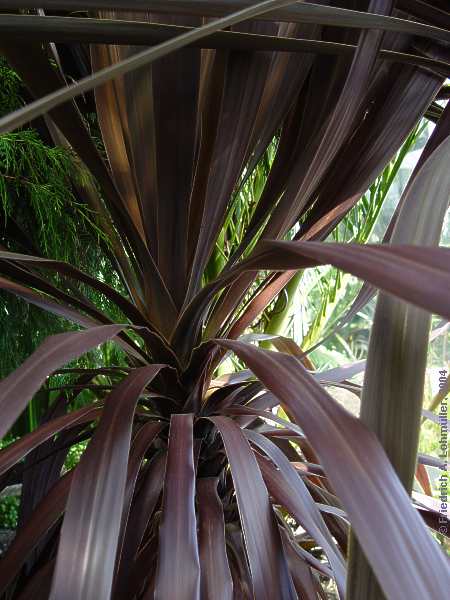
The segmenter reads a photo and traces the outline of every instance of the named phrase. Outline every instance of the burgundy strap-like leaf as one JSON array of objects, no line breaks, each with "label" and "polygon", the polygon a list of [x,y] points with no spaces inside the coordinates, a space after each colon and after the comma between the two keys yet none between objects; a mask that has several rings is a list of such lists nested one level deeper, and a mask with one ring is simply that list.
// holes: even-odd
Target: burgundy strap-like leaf
[{"label": "burgundy strap-like leaf", "polygon": [[0,451],[0,476],[34,449],[54,435],[65,429],[74,427],[80,424],[94,421],[100,414],[103,407],[99,405],[89,405],[78,410],[51,420],[45,423],[35,430],[17,440]]},{"label": "burgundy strap-like leaf", "polygon": [[0,577],[0,592],[3,592],[7,586],[11,583],[19,571],[29,554],[41,539],[63,514],[73,477],[73,472],[71,471],[57,482],[43,500],[39,503],[30,519],[21,527],[5,555],[1,560]]},{"label": "burgundy strap-like leaf", "polygon": [[264,479],[271,495],[286,508],[321,546],[325,552],[330,563],[339,592],[344,598],[345,592],[345,568],[343,558],[340,554],[324,521],[309,491],[304,483],[282,451],[272,442],[264,436],[249,430],[246,435],[250,442],[261,449],[275,464],[278,470],[265,460],[258,460]]},{"label": "burgundy strap-like leaf", "polygon": [[[117,556],[116,574],[118,575],[123,558],[127,561],[128,556],[123,555],[126,534],[129,524],[132,500],[143,458],[151,445],[164,426],[162,422],[148,422],[140,428],[132,441],[127,473],[127,479],[124,498]],[[129,569],[131,565],[129,562],[126,566]],[[117,594],[117,589],[113,591]]]},{"label": "burgundy strap-like leaf", "polygon": [[[30,288],[4,278],[0,276],[0,288],[5,290],[46,311],[64,318],[83,327],[88,328],[104,325],[115,325],[109,318],[86,301],[82,301],[78,298],[74,298],[52,286],[41,285],[43,278],[35,278],[33,274],[26,272],[24,278],[16,271],[13,275],[23,280],[26,284],[51,294],[52,296],[42,295]],[[117,343],[129,354],[141,362],[147,363],[145,352],[135,345],[126,333],[122,331],[117,334]],[[163,343],[161,338],[144,327],[141,327],[142,335],[148,342],[150,347],[155,345],[164,352],[169,349]],[[71,304],[85,311],[87,315],[74,309]],[[1,264],[1,270],[5,272],[5,267]],[[53,297],[62,301],[56,303]],[[10,262],[7,267],[12,267]]]},{"label": "burgundy strap-like leaf", "polygon": [[[444,11],[436,9],[429,3],[425,5],[417,0],[398,0],[401,9],[416,17],[428,17],[427,22],[432,23],[437,20],[438,27],[423,23],[396,17],[390,17],[313,3],[295,3],[287,7],[281,7],[268,14],[262,14],[257,17],[262,20],[272,20],[291,23],[307,23],[329,25],[335,27],[378,29],[445,41],[450,41],[449,32],[442,28],[446,24]],[[144,0],[23,0],[20,5],[24,8],[47,8],[53,10],[77,11],[109,8],[138,11],[152,11],[163,14],[170,13],[199,16],[219,17],[228,12],[254,4],[254,0],[163,0],[148,2]],[[2,0],[0,4],[1,8],[16,8],[15,0]],[[444,6],[444,0],[440,0],[440,5]]]},{"label": "burgundy strap-like leaf", "polygon": [[234,485],[252,579],[254,596],[259,600],[286,599],[294,599],[295,595],[274,513],[270,503],[268,493],[254,455],[241,429],[229,418],[221,416],[209,418],[216,426],[221,435],[229,462]]},{"label": "burgundy strap-like leaf", "polygon": [[[350,414],[328,395],[295,358],[284,354],[261,350],[253,346],[239,342],[221,341],[221,345],[236,352],[270,390],[277,395],[304,431],[317,453],[328,477],[342,503],[357,536],[385,594],[391,599],[438,600],[446,596],[450,571],[448,561],[429,534],[406,493],[375,436],[357,419]],[[372,534],[376,527],[377,535]]]},{"label": "burgundy strap-like leaf", "polygon": [[[231,415],[247,415],[256,417],[260,417],[279,424],[286,428],[290,433],[304,438],[304,434],[300,427],[294,423],[281,418],[276,415],[257,408],[253,406],[232,406],[224,409],[224,412]],[[280,402],[277,399],[277,404]]]},{"label": "burgundy strap-like leaf", "polygon": [[138,308],[131,302],[109,285],[98,279],[63,261],[53,260],[40,257],[21,254],[13,252],[0,251],[0,259],[11,261],[31,267],[37,267],[50,270],[70,277],[76,280],[84,283],[103,294],[117,305],[128,318],[132,319],[135,325],[148,325],[145,319],[145,316],[141,314]]},{"label": "burgundy strap-like leaf", "polygon": [[159,553],[154,596],[155,600],[165,600],[173,597],[179,600],[200,600],[200,568],[197,535],[197,523],[195,511],[195,478],[193,428],[193,414],[172,415],[169,434],[169,445],[167,457],[163,497],[162,520],[159,530]]},{"label": "burgundy strap-like leaf", "polygon": [[317,600],[318,583],[313,576],[310,568],[307,563],[294,549],[294,543],[289,537],[287,532],[282,528],[282,537],[286,554],[294,585],[299,596],[303,600]]},{"label": "burgundy strap-like leaf", "polygon": [[226,551],[223,506],[217,492],[217,478],[198,478],[197,483],[197,493],[199,516],[199,549],[201,568],[201,600],[214,600],[219,597],[224,600],[231,600],[233,596],[233,585]]},{"label": "burgundy strap-like leaf", "polygon": [[363,279],[389,293],[427,310],[441,315],[446,318],[450,318],[450,252],[449,248],[402,245],[368,245],[313,242],[288,242],[274,241],[265,243],[261,255],[248,260],[248,264],[254,264],[259,269],[268,269],[279,270],[308,267],[323,264],[330,264]]},{"label": "burgundy strap-like leaf", "polygon": [[76,468],[71,488],[61,533],[51,594],[53,600],[64,598],[71,600],[109,600],[113,578],[115,561],[123,509],[132,426],[136,404],[143,389],[161,371],[162,365],[151,365],[134,371],[108,396],[99,426]]},{"label": "burgundy strap-like leaf", "polygon": [[139,547],[144,537],[148,524],[151,520],[163,487],[166,458],[166,452],[162,452],[153,459],[147,467],[142,484],[132,503],[121,554],[114,590],[114,596],[120,598],[129,592]]},{"label": "burgundy strap-like leaf", "polygon": [[115,78],[147,65],[217,31],[270,12],[277,8],[294,3],[294,0],[265,0],[226,16],[200,26],[118,63],[86,77],[75,83],[57,90],[23,108],[16,111],[7,116],[0,119],[0,131],[9,131],[65,103],[73,98],[93,89]]},{"label": "burgundy strap-like leaf", "polygon": [[40,388],[46,377],[58,368],[100,344],[112,338],[124,329],[125,325],[106,325],[97,327],[93,327],[85,331],[63,333],[48,337],[30,357],[16,370],[0,382],[0,409],[2,416],[0,428],[0,437],[5,435],[26,406],[34,394]]}]

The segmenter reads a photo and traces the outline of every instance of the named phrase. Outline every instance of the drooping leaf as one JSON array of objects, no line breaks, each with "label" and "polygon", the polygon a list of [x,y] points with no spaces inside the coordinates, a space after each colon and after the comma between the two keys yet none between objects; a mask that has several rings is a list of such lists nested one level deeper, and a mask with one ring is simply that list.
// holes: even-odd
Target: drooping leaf
[{"label": "drooping leaf", "polygon": [[[450,570],[447,561],[412,507],[409,499],[375,436],[359,421],[344,409],[320,387],[295,358],[279,353],[261,350],[242,342],[220,341],[221,345],[235,351],[270,390],[276,394],[302,428],[319,456],[328,478],[339,496],[374,571],[378,577],[384,593],[390,598],[400,600],[406,596],[418,600],[425,597],[437,599],[445,595],[445,583],[450,575]],[[388,527],[377,529],[377,536],[372,535],[374,526],[379,522],[390,523]],[[403,557],[401,563],[397,559],[400,552]],[[341,449],[337,455],[336,448]]]},{"label": "drooping leaf", "polygon": [[[51,598],[69,597],[75,599],[110,598],[123,507],[132,424],[136,404],[143,389],[160,371],[162,365],[151,365],[134,371],[118,385],[108,398],[98,427],[75,472],[70,491],[60,538],[51,594]],[[80,517],[85,525],[79,528]]]},{"label": "drooping leaf", "polygon": [[[381,293],[378,298],[372,330],[361,402],[361,420],[377,435],[408,494],[411,494],[416,466],[419,439],[423,393],[431,316],[424,311]],[[450,200],[450,176],[448,168],[448,155],[450,151],[450,129],[447,136],[424,163],[407,189],[392,236],[392,243],[410,243],[433,246],[439,243],[441,231]],[[376,598],[381,594],[361,548],[353,537],[350,547],[350,570],[348,593],[350,599],[359,597]],[[430,215],[422,198],[429,194],[433,199],[433,210]]]},{"label": "drooping leaf", "polygon": [[52,489],[36,508],[32,516],[20,530],[2,560],[0,572],[0,590],[3,592],[8,585],[13,581],[29,554],[47,532],[60,518],[64,511],[74,473],[70,472],[60,479]]},{"label": "drooping leaf", "polygon": [[207,600],[212,600],[218,596],[226,600],[230,600],[233,596],[233,586],[226,552],[223,507],[217,492],[217,480],[213,478],[198,478],[197,488],[199,515],[199,553],[201,565],[201,597]]},{"label": "drooping leaf", "polygon": [[18,369],[0,382],[0,409],[2,413],[2,421],[0,432],[2,436],[6,433],[44,381],[47,376],[61,366],[92,348],[112,338],[125,328],[121,325],[104,325],[106,326],[93,327],[86,331],[64,333],[49,337]]},{"label": "drooping leaf", "polygon": [[97,419],[103,407],[90,405],[65,415],[60,416],[47,422],[36,430],[16,441],[0,451],[0,474],[2,474],[19,461],[35,448],[53,436],[66,428],[71,428],[83,423],[87,423]]},{"label": "drooping leaf", "polygon": [[268,494],[255,458],[248,443],[239,427],[230,419],[220,416],[209,418],[216,426],[220,432],[228,458],[236,492],[237,501],[244,534],[245,543],[252,579],[254,595],[262,600],[276,596],[280,598],[294,598],[293,588],[275,519],[269,500]]},{"label": "drooping leaf", "polygon": [[155,587],[155,599],[173,598],[193,600],[200,598],[200,568],[197,535],[197,523],[195,509],[195,471],[193,451],[193,416],[189,414],[179,414],[171,417],[162,510],[162,520],[159,530],[159,551]]},{"label": "drooping leaf", "polygon": [[272,469],[263,462],[259,462],[267,486],[272,496],[279,502],[285,505],[289,511],[323,548],[331,565],[339,592],[343,597],[345,593],[345,571],[343,558],[337,549],[321,515],[306,486],[282,451],[272,442],[258,433],[249,430],[246,434],[251,443],[263,450],[275,464],[278,470]]}]

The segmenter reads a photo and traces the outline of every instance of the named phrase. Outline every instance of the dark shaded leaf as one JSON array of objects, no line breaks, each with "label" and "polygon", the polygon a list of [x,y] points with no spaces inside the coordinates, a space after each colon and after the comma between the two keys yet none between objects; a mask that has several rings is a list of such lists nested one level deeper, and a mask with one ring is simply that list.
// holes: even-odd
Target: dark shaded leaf
[{"label": "dark shaded leaf", "polygon": [[201,567],[201,598],[207,600],[213,600],[218,597],[224,600],[231,600],[233,596],[233,585],[226,552],[223,509],[222,503],[217,492],[217,478],[199,478],[197,482],[197,492],[199,516],[199,551]]},{"label": "dark shaded leaf", "polygon": [[[128,466],[127,479],[123,504],[122,518],[117,555],[117,566],[116,571],[118,572],[124,557],[126,562],[129,556],[123,557],[123,552],[125,541],[126,532],[128,527],[131,514],[131,505],[141,465],[145,455],[153,442],[164,426],[161,422],[154,423],[150,422],[145,424],[139,429],[132,442]],[[131,564],[127,563],[125,568],[129,569]],[[142,535],[142,530],[134,532]],[[120,593],[120,590],[115,590],[115,594]]]},{"label": "dark shaded leaf", "polygon": [[73,472],[69,472],[66,476],[62,477],[36,508],[32,516],[19,531],[13,541],[6,554],[1,560],[0,579],[0,591],[4,591],[6,587],[12,582],[29,554],[47,532],[59,519],[64,511],[71,484],[73,479]]},{"label": "dark shaded leaf", "polygon": [[270,463],[263,459],[258,461],[265,481],[271,495],[276,501],[285,506],[290,513],[319,544],[323,549],[329,560],[340,595],[344,598],[345,592],[345,569],[343,557],[341,556],[323,519],[306,486],[282,451],[263,435],[250,431],[246,431],[246,435],[250,442],[261,449],[273,462],[278,469],[273,468]]},{"label": "dark shaded leaf", "polygon": [[90,405],[65,415],[58,417],[47,422],[34,431],[14,442],[0,451],[0,474],[2,474],[19,461],[35,448],[50,438],[57,433],[67,428],[71,428],[77,425],[90,422],[96,419],[101,414],[102,407]]},{"label": "dark shaded leaf", "polygon": [[[143,540],[146,529],[152,517],[163,487],[166,458],[166,453],[159,453],[151,462],[145,472],[142,484],[132,503],[128,524],[125,534],[116,582],[113,595],[119,599],[130,593],[130,589],[133,584],[132,579],[136,562],[142,562],[138,557],[138,549]],[[148,564],[142,559],[147,569]]]},{"label": "dark shaded leaf", "polygon": [[115,289],[96,278],[92,277],[73,266],[62,261],[58,261],[10,252],[0,251],[0,259],[26,265],[29,264],[33,267],[40,267],[64,275],[74,278],[77,281],[85,283],[103,294],[117,305],[127,317],[133,320],[134,324],[139,325],[147,325],[148,323],[145,318],[136,307],[136,306],[121,295]]},{"label": "dark shaded leaf", "polygon": [[193,416],[189,414],[178,414],[171,417],[163,497],[162,520],[159,530],[159,544],[158,563],[155,586],[155,599],[176,598],[182,600],[196,600],[200,598],[200,568],[197,535],[197,523],[195,511],[195,473],[193,449]]},{"label": "dark shaded leaf", "polygon": [[[66,509],[58,550],[51,594],[51,598],[96,599],[109,599],[111,590],[123,507],[132,424],[136,404],[143,389],[160,371],[162,365],[151,365],[134,370],[108,397],[99,425],[75,472]],[[80,527],[80,518],[84,525]]]},{"label": "dark shaded leaf", "polygon": [[266,488],[257,463],[249,445],[240,428],[230,418],[219,416],[209,418],[217,427],[221,435],[227,455],[233,479],[242,527],[244,532],[245,545],[251,572],[254,596],[262,600],[276,598],[291,598],[295,597],[279,533]]},{"label": "dark shaded leaf", "polygon": [[[305,3],[275,10],[269,15],[260,14],[257,18],[279,21],[320,24],[342,27],[373,28],[388,31],[395,31],[437,39],[450,41],[447,31],[421,23],[398,18],[363,13],[358,11],[309,3]],[[124,9],[137,11],[141,10],[165,13],[174,13],[201,16],[211,16],[218,17],[229,11],[242,9],[253,4],[252,0],[160,0],[156,1],[140,0],[50,0],[25,0],[20,4],[21,8],[47,8],[73,11],[91,9]],[[0,0],[0,8],[16,8],[14,0]],[[410,11],[413,15],[418,9],[416,0],[407,3]]]},{"label": "dark shaded leaf", "polygon": [[265,0],[265,1],[199,27],[131,57],[92,75],[86,77],[76,83],[54,92],[5,117],[0,120],[0,132],[10,131],[64,103],[79,95],[95,88],[117,77],[149,64],[185,46],[214,32],[252,18],[259,16],[265,12],[269,12],[277,7],[293,3],[293,0]]},{"label": "dark shaded leaf", "polygon": [[0,427],[0,435],[3,436],[9,429],[26,406],[34,394],[40,387],[48,375],[61,366],[100,344],[112,338],[124,329],[124,325],[104,325],[106,326],[93,327],[86,331],[63,333],[48,337],[31,356],[14,372],[0,382],[0,408],[2,415],[2,423]]},{"label": "dark shaded leaf", "polygon": [[317,600],[317,581],[315,581],[310,568],[305,561],[300,558],[293,548],[293,542],[288,538],[288,534],[282,529],[282,535],[289,566],[295,587],[299,597],[305,600]]}]

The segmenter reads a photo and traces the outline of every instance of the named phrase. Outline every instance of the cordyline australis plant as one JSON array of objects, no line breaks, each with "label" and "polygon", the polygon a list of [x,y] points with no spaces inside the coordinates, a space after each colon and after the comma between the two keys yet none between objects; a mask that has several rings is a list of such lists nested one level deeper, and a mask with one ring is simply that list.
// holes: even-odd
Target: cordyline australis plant
[{"label": "cordyline australis plant", "polygon": [[[449,70],[450,16],[443,1],[342,1],[339,9],[320,3],[177,0],[32,1],[0,1],[1,50],[37,100],[0,120],[1,131],[10,131],[44,115],[55,140],[72,147],[98,183],[89,189],[111,243],[125,291],[124,295],[72,265],[40,257],[0,252],[1,287],[84,328],[48,338],[24,364],[0,383],[1,435],[5,435],[47,377],[90,349],[111,339],[127,353],[127,367],[75,371],[78,379],[49,408],[40,427],[0,452],[2,486],[22,481],[21,527],[0,565],[0,586],[5,598],[132,599],[325,598],[322,581],[333,580],[340,598],[444,599],[450,579],[449,562],[429,531],[439,528],[439,514],[412,502],[410,496],[416,461],[424,367],[430,312],[450,318],[450,250],[437,246],[449,195],[450,111],[435,103]],[[348,317],[381,288],[362,398],[362,420],[349,415],[320,385],[347,379],[347,369],[317,375],[294,342],[273,337],[274,352],[239,339],[298,270],[329,263],[366,281]],[[437,122],[381,245],[323,242],[387,164],[424,113]],[[228,249],[222,230],[239,190],[276,139],[276,150],[265,184],[240,243]],[[103,160],[86,127],[79,108],[92,89],[107,159]],[[118,325],[75,289],[78,282],[96,289],[124,313]],[[70,407],[80,390],[95,389],[100,378],[111,390],[77,411]],[[67,450],[78,441],[90,441],[77,467],[61,475]],[[247,369],[217,377],[217,369],[231,350]],[[228,252],[218,273],[210,276],[217,239]],[[73,63],[83,66],[85,77],[73,82]],[[281,420],[270,409],[280,404],[290,420]],[[57,272],[63,283],[57,288],[48,277]],[[70,74],[60,56],[72,56]]]}]

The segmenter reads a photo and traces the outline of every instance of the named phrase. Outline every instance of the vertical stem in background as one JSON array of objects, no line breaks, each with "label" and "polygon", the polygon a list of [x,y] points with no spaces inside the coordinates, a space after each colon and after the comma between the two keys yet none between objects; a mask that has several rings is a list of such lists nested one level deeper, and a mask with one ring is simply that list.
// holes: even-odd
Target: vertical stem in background
[{"label": "vertical stem in background", "polygon": [[37,416],[36,414],[37,410],[36,403],[36,399],[33,399],[29,404],[27,408],[28,416],[28,427],[30,432],[32,432],[37,426]]},{"label": "vertical stem in background", "polygon": [[225,230],[223,227],[219,234],[214,251],[210,259],[205,273],[208,282],[212,281],[218,277],[225,266],[227,261],[225,253],[226,250],[225,245]]},{"label": "vertical stem in background", "polygon": [[[378,299],[371,335],[361,405],[361,420],[377,435],[406,490],[411,494],[417,457],[430,322],[431,314],[381,292]],[[393,244],[438,245],[450,195],[450,136],[447,136],[426,161],[406,190],[404,200],[392,238]],[[352,533],[350,539],[347,600],[380,600],[384,597],[364,554],[355,537]],[[432,137],[428,142],[433,146],[434,142]]]},{"label": "vertical stem in background", "polygon": [[[287,332],[289,321],[291,315],[296,293],[303,273],[303,271],[298,271],[290,280],[279,295],[276,301],[268,323],[265,328],[264,334],[285,335]],[[272,348],[271,341],[261,343],[261,347]]]}]

